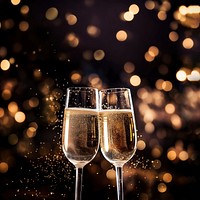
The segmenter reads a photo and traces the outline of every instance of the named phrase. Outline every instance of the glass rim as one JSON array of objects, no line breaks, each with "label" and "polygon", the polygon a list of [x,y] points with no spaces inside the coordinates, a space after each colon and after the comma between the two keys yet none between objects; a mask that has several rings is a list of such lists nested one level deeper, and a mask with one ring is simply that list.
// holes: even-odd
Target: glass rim
[{"label": "glass rim", "polygon": [[106,93],[104,92],[117,92],[126,91],[130,91],[130,88],[124,87],[112,87],[114,88],[108,88],[102,89],[98,92]]},{"label": "glass rim", "polygon": [[81,87],[77,86],[73,86],[75,87],[69,87],[68,86],[67,91],[71,90],[69,91],[79,91],[77,90],[84,91],[89,91],[94,90],[98,91],[98,89],[93,87],[87,86],[83,87],[85,86],[79,86]]}]

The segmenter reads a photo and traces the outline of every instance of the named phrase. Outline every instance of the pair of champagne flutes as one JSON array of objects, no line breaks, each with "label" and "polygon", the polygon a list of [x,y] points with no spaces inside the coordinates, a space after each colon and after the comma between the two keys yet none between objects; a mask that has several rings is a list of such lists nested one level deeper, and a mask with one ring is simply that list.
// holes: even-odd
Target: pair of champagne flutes
[{"label": "pair of champagne flutes", "polygon": [[66,100],[63,122],[62,141],[62,148],[65,155],[70,162],[75,166],[76,170],[75,196],[75,200],[81,200],[82,192],[82,184],[83,170],[84,166],[94,159],[98,151],[99,146],[100,144],[101,151],[106,160],[114,165],[116,172],[117,194],[117,200],[124,200],[123,183],[123,165],[130,160],[133,156],[135,154],[137,142],[137,137],[133,103],[130,90],[129,88],[109,88],[98,91],[98,89],[90,87],[72,87],[67,89]]}]

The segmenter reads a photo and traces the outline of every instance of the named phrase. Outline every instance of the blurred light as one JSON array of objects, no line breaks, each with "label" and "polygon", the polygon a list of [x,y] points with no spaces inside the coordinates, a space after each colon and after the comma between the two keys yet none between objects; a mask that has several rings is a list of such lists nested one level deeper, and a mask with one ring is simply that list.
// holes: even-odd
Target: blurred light
[{"label": "blurred light", "polygon": [[194,43],[192,39],[190,38],[185,38],[182,43],[183,47],[186,49],[191,49],[194,45]]},{"label": "blurred light", "polygon": [[128,11],[124,13],[124,19],[127,21],[132,21],[134,17],[134,14],[132,12]]},{"label": "blurred light", "polygon": [[93,55],[92,51],[88,50],[86,51],[84,51],[83,54],[83,58],[86,60],[92,60],[93,56]]},{"label": "blurred light", "polygon": [[76,71],[72,72],[71,77],[71,81],[76,84],[80,83],[82,79],[82,77],[80,73],[78,72],[74,72]]},{"label": "blurred light", "polygon": [[116,173],[114,169],[109,169],[106,173],[106,177],[111,180],[115,180],[116,176]]},{"label": "blurred light", "polygon": [[175,112],[175,108],[174,104],[170,103],[168,103],[167,105],[166,103],[165,110],[168,114],[173,114]]},{"label": "blurred light", "polygon": [[185,81],[187,79],[187,75],[185,71],[183,70],[179,70],[176,74],[176,78],[180,81]]},{"label": "blurred light", "polygon": [[137,145],[137,149],[140,150],[144,150],[146,148],[146,144],[143,140],[139,139],[141,140],[138,140]]},{"label": "blurred light", "polygon": [[196,70],[194,70],[190,73],[192,74],[187,75],[188,82],[189,81],[200,81],[200,72]]},{"label": "blurred light", "polygon": [[10,62],[6,59],[5,59],[1,61],[0,66],[3,71],[7,71],[10,67]]},{"label": "blurred light", "polygon": [[166,12],[164,11],[159,11],[157,15],[158,19],[162,21],[166,20],[167,16]]},{"label": "blurred light", "polygon": [[133,75],[132,77],[131,75],[130,81],[131,85],[135,86],[139,86],[141,82],[141,80],[139,76],[137,75]]},{"label": "blurred light", "polygon": [[5,113],[3,108],[0,107],[0,118],[4,116]]},{"label": "blurred light", "polygon": [[177,157],[176,151],[174,149],[170,149],[169,151],[168,149],[167,158],[172,161],[176,159]]},{"label": "blurred light", "polygon": [[26,130],[26,134],[28,138],[32,138],[35,137],[36,133],[36,129],[34,127],[30,127]]},{"label": "blurred light", "polygon": [[170,119],[172,124],[173,128],[178,129],[180,129],[182,127],[182,123],[181,119],[177,114],[173,114]]},{"label": "blurred light", "polygon": [[174,31],[171,31],[169,34],[169,39],[173,42],[177,41],[179,38],[178,33]]},{"label": "blurred light", "polygon": [[165,91],[171,91],[173,87],[172,83],[169,81],[164,81],[162,84],[162,89]]},{"label": "blurred light", "polygon": [[167,183],[170,183],[172,180],[172,175],[169,173],[164,173],[163,176],[163,181]]},{"label": "blurred light", "polygon": [[98,37],[99,36],[101,32],[99,28],[93,25],[89,25],[87,28],[87,32],[90,36],[94,37]]},{"label": "blurred light", "polygon": [[124,71],[127,73],[132,73],[135,69],[135,67],[133,63],[131,62],[126,62],[124,65]]},{"label": "blurred light", "polygon": [[147,122],[145,125],[144,129],[146,130],[144,131],[150,134],[154,132],[155,128],[154,124],[151,122]]},{"label": "blurred light", "polygon": [[0,55],[2,58],[6,56],[7,54],[7,48],[2,46],[1,48],[0,46]]},{"label": "blurred light", "polygon": [[5,162],[0,162],[0,173],[6,173],[8,170],[8,164]]},{"label": "blurred light", "polygon": [[13,5],[17,5],[20,4],[21,0],[11,0],[11,2]]},{"label": "blurred light", "polygon": [[14,117],[17,122],[20,123],[24,122],[26,117],[24,113],[20,111],[18,111],[15,115]]},{"label": "blurred light", "polygon": [[37,107],[39,105],[39,101],[37,97],[31,97],[28,102],[29,106],[32,108]]},{"label": "blurred light", "polygon": [[161,148],[158,147],[160,146],[156,146],[155,148],[154,146],[151,152],[152,156],[155,158],[157,158],[161,156],[162,152]]},{"label": "blurred light", "polygon": [[29,7],[27,5],[23,5],[20,10],[21,13],[25,15],[28,14],[29,10]]},{"label": "blurred light", "polygon": [[126,32],[127,31],[121,30],[117,32],[116,34],[116,38],[118,41],[122,41],[121,42],[126,40],[128,36]]},{"label": "blurred light", "polygon": [[187,152],[185,151],[181,151],[178,156],[180,160],[185,161],[189,158],[189,156]]},{"label": "blurred light", "polygon": [[8,104],[8,108],[9,112],[12,112],[10,113],[15,114],[18,110],[18,106],[16,102],[11,102]]},{"label": "blurred light", "polygon": [[23,21],[19,23],[19,29],[24,32],[28,30],[29,26],[29,23],[25,21]]},{"label": "blurred light", "polygon": [[155,7],[155,2],[152,0],[149,0],[145,1],[145,7],[149,10],[153,10]]},{"label": "blurred light", "polygon": [[4,89],[2,92],[2,98],[5,100],[9,100],[10,99],[12,95],[10,90],[8,89]]},{"label": "blurred light", "polygon": [[39,79],[42,77],[42,73],[40,69],[34,69],[33,74],[34,78]]},{"label": "blurred light", "polygon": [[152,57],[156,57],[159,53],[159,49],[155,46],[150,46],[148,50],[148,52]]},{"label": "blurred light", "polygon": [[73,25],[77,23],[77,18],[74,14],[68,13],[65,15],[65,18],[66,20],[69,25]]},{"label": "blurred light", "polygon": [[148,53],[150,52],[146,52],[144,56],[145,60],[148,62],[152,62],[153,61],[155,57],[150,54]]},{"label": "blurred light", "polygon": [[98,61],[103,59],[105,55],[105,52],[103,50],[99,49],[98,51],[97,49],[94,53],[94,59]]},{"label": "blurred light", "polygon": [[166,184],[162,183],[159,183],[157,189],[158,187],[158,191],[161,193],[163,193],[167,191],[167,187]]},{"label": "blurred light", "polygon": [[68,43],[71,47],[77,47],[79,43],[79,38],[73,33],[69,33],[66,37],[66,39]]},{"label": "blurred light", "polygon": [[46,19],[51,20],[55,20],[58,16],[58,10],[54,7],[52,7],[48,9],[47,10],[45,14]]},{"label": "blurred light", "polygon": [[10,64],[14,64],[15,62],[15,57],[14,59],[13,57],[9,59]]},{"label": "blurred light", "polygon": [[14,145],[16,145],[18,142],[18,138],[16,134],[11,134],[10,136],[9,134],[8,140],[9,144]]},{"label": "blurred light", "polygon": [[155,85],[158,90],[162,90],[162,85],[164,81],[163,79],[158,79],[155,84]]},{"label": "blurred light", "polygon": [[131,4],[129,7],[129,11],[133,13],[135,15],[139,13],[139,9],[138,5],[134,4]]}]

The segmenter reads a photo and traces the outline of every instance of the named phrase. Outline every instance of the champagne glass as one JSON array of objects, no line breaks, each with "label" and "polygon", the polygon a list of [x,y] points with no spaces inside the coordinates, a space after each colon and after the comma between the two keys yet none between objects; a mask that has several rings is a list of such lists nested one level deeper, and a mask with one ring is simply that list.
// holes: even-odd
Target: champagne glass
[{"label": "champagne glass", "polygon": [[76,170],[75,198],[75,200],[81,200],[82,192],[82,178],[83,170],[84,166],[94,159],[97,153],[99,145],[98,126],[98,107],[99,109],[98,100],[98,90],[94,88],[88,87],[72,87],[67,89],[66,100],[63,123],[62,138],[62,148],[65,155],[70,162],[75,166]]},{"label": "champagne glass", "polygon": [[110,88],[108,89],[104,89],[99,92],[100,100],[99,120],[100,132],[100,143],[101,151],[106,160],[107,160],[114,165],[116,171],[117,193],[117,200],[124,200],[123,183],[123,168],[124,164],[130,160],[134,155],[136,150],[137,138],[136,127],[134,113],[130,89],[126,88]]}]

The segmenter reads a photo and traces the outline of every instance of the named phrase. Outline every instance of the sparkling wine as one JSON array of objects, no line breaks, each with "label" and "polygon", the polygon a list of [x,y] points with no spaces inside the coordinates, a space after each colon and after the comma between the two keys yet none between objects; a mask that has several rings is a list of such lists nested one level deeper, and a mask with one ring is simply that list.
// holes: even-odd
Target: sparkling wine
[{"label": "sparkling wine", "polygon": [[105,158],[111,163],[117,165],[121,165],[131,159],[131,158],[134,154],[136,150],[136,146],[135,144],[136,140],[133,117],[133,112],[132,114],[131,110],[125,109],[117,110],[119,109],[115,109],[110,110],[105,110],[99,113],[100,133],[100,142],[101,150]]},{"label": "sparkling wine", "polygon": [[62,135],[62,144],[63,150],[65,154],[69,161],[77,167],[82,167],[84,166],[92,160],[95,156],[98,150],[98,144],[99,146],[98,137],[98,112],[93,109],[79,108],[66,108],[64,112],[63,130]]}]

